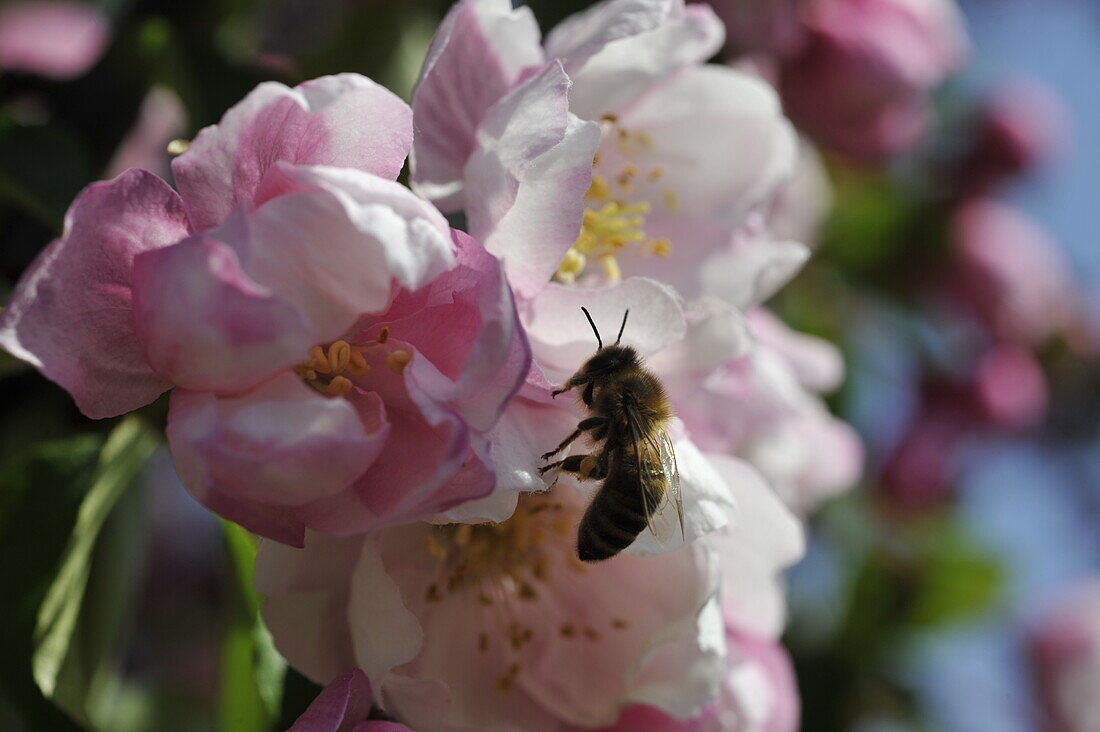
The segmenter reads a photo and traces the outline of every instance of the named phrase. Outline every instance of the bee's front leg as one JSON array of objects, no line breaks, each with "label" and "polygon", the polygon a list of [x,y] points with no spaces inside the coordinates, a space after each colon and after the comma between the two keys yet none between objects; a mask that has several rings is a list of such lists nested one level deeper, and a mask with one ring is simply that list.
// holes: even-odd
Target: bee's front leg
[{"label": "bee's front leg", "polygon": [[575,375],[565,382],[565,383],[561,389],[554,390],[550,393],[552,398],[556,398],[557,395],[568,392],[574,388],[590,382],[584,379],[578,379]]},{"label": "bee's front leg", "polygon": [[576,430],[560,443],[557,448],[541,456],[542,460],[547,460],[564,450],[585,431],[592,430],[607,424],[608,420],[606,417],[598,417],[589,417],[579,423]]}]

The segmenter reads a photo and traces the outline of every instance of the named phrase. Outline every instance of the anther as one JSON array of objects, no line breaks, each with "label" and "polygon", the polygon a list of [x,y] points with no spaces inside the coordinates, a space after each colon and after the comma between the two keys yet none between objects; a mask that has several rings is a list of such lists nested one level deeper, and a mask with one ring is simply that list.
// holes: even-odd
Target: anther
[{"label": "anther", "polygon": [[576,632],[575,628],[572,624],[568,623],[563,623],[560,628],[560,635],[565,638],[571,638],[575,636]]},{"label": "anther", "polygon": [[611,626],[618,630],[625,630],[628,626],[628,621],[624,619],[620,618],[613,618],[611,621]]},{"label": "anther", "polygon": [[337,340],[329,346],[327,357],[329,367],[333,373],[342,373],[347,367],[351,357],[351,346],[345,341],[341,340]]},{"label": "anther", "polygon": [[390,329],[388,326],[384,326],[380,331],[376,338],[376,342],[380,344],[384,344],[388,341],[390,334]]},{"label": "anther", "polygon": [[656,167],[648,172],[647,176],[647,180],[651,182],[655,182],[661,178],[664,174],[664,169],[660,167]]},{"label": "anther", "polygon": [[425,602],[439,602],[443,599],[438,585],[434,584],[429,585],[425,593]]},{"label": "anther", "polygon": [[352,376],[361,376],[367,373],[371,370],[371,366],[366,361],[364,355],[360,352],[352,350],[347,370]]},{"label": "anther", "polygon": [[187,151],[190,145],[190,141],[185,139],[173,139],[168,144],[166,148],[167,153],[172,156],[177,156],[182,154]]},{"label": "anther", "polygon": [[392,372],[401,376],[412,358],[412,355],[407,351],[401,349],[391,352],[386,358],[386,365]]},{"label": "anther", "polygon": [[311,360],[310,367],[318,373],[326,374],[331,372],[331,368],[324,350],[322,346],[315,346],[310,349],[310,354]]},{"label": "anther", "polygon": [[335,376],[331,382],[327,386],[325,391],[329,394],[339,396],[345,395],[351,391],[353,387],[352,381],[343,376]]}]

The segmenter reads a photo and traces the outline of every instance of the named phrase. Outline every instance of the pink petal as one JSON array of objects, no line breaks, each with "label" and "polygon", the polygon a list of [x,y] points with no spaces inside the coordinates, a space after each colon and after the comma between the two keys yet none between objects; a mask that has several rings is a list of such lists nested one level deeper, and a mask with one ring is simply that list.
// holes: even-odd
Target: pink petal
[{"label": "pink petal", "polygon": [[425,292],[416,295],[425,298],[424,305],[405,318],[385,321],[403,339],[415,344],[425,358],[412,361],[407,373],[416,386],[436,401],[450,403],[474,429],[485,431],[492,427],[511,396],[519,389],[530,367],[530,351],[501,263],[466,234],[454,230],[452,234],[457,250],[457,266],[434,280]]},{"label": "pink petal", "polygon": [[257,591],[264,595],[263,614],[265,625],[272,631],[278,651],[299,671],[315,682],[324,684],[355,665],[348,625],[348,578],[359,557],[363,541],[361,537],[339,538],[313,532],[304,532],[298,549],[273,541],[262,541],[256,560],[254,580]]},{"label": "pink petal", "polygon": [[777,638],[785,624],[786,601],[781,572],[801,558],[804,551],[804,538],[801,524],[753,469],[743,462],[726,456],[710,455],[711,463],[725,478],[740,508],[737,522],[722,532],[712,535],[708,540],[720,554],[724,612],[734,626],[770,638]]},{"label": "pink petal", "polygon": [[524,68],[543,63],[538,26],[529,8],[523,7],[513,10],[511,0],[463,0],[452,7],[436,32],[412,97],[412,106],[416,122],[410,164],[413,189],[447,211],[464,208],[463,170],[476,145],[475,133],[488,109],[511,89]]},{"label": "pink petal", "polygon": [[412,144],[411,109],[390,91],[368,79],[353,73],[318,78],[291,89],[276,82],[264,82],[225,114],[217,125],[202,129],[187,151],[173,162],[173,172],[194,228],[202,230],[217,225],[240,203],[250,208],[256,191],[267,172],[278,161],[307,165],[332,165],[362,170],[389,179],[395,179]]},{"label": "pink petal", "polygon": [[630,278],[614,286],[584,289],[550,283],[530,305],[527,329],[534,358],[547,374],[561,382],[596,351],[596,340],[588,323],[580,309],[581,305],[588,308],[606,344],[613,340],[627,310],[631,312],[622,337],[622,343],[634,347],[643,356],[651,355],[682,338],[686,329],[682,306],[675,292],[658,282],[642,278]]},{"label": "pink petal", "polygon": [[757,308],[746,315],[753,330],[763,345],[779,353],[795,372],[801,384],[808,389],[820,393],[828,393],[838,388],[844,377],[844,362],[839,349],[828,341],[792,330],[770,311],[764,308]]},{"label": "pink petal", "polygon": [[181,199],[163,181],[144,171],[132,170],[112,181],[92,184],[77,197],[67,214],[64,235],[44,250],[24,275],[0,319],[0,344],[14,355],[38,367],[43,374],[69,391],[84,414],[94,418],[114,416],[147,404],[172,384],[162,375],[155,374],[143,354],[135,335],[131,305],[131,270],[134,256],[167,246],[188,235]]},{"label": "pink petal", "polygon": [[111,30],[107,20],[91,3],[39,0],[31,2],[17,2],[6,5],[0,12],[0,67],[9,70],[18,70],[65,81],[82,75],[98,61],[109,42]]},{"label": "pink petal", "polygon": [[[264,508],[288,509],[343,492],[364,473],[385,446],[388,429],[380,413],[381,403],[374,397],[369,408],[359,407],[373,423],[369,433],[359,412],[348,400],[323,398],[288,372],[239,397],[217,397],[209,393],[176,390],[169,415],[168,437],[175,461],[184,484],[204,505],[213,494],[229,497],[238,503],[257,505],[261,514]],[[245,525],[258,533],[266,533],[262,525]]]},{"label": "pink petal", "polygon": [[503,259],[510,283],[521,297],[532,297],[546,284],[579,234],[584,207],[583,197],[591,183],[593,157],[599,144],[599,128],[593,123],[583,123],[569,113],[569,80],[560,65],[554,62],[491,107],[478,132],[479,147],[465,168],[469,192],[467,210],[470,232],[493,254]]},{"label": "pink petal", "polygon": [[573,111],[585,119],[595,119],[605,113],[616,112],[645,92],[651,86],[687,66],[704,61],[720,49],[724,38],[724,28],[711,9],[701,4],[685,6],[682,0],[617,0],[596,5],[565,20],[550,33],[547,40],[547,56],[561,58],[567,71],[576,84],[572,99]]},{"label": "pink petal", "polygon": [[[280,163],[272,170],[258,194],[265,203],[246,220],[250,255],[249,268],[257,280],[293,299],[322,330],[326,322],[339,333],[351,326],[358,314],[381,311],[391,301],[393,281],[410,290],[419,290],[454,265],[454,245],[446,221],[434,207],[397,183],[356,170],[325,167],[303,167]],[[273,188],[280,194],[271,196]]]},{"label": "pink petal", "polygon": [[291,303],[257,284],[243,271],[236,252],[229,246],[202,233],[173,246],[141,255],[134,262],[134,324],[146,355],[153,367],[184,388],[227,393],[242,391],[305,358],[310,347],[319,340],[300,312]]},{"label": "pink petal", "polygon": [[[471,449],[471,434],[465,422],[446,405],[436,403],[423,395],[414,395],[404,376],[393,373],[386,365],[387,350],[371,349],[363,353],[371,369],[367,375],[353,380],[364,389],[376,392],[386,407],[389,436],[386,446],[372,466],[355,484],[354,492],[342,493],[303,508],[301,515],[309,527],[341,535],[360,532],[377,525],[421,518],[449,508],[462,501],[487,495],[493,486],[492,470]],[[413,362],[422,357],[411,345],[391,338],[387,345],[393,349],[402,349],[411,353]]]},{"label": "pink petal", "polygon": [[286,732],[348,732],[358,728],[357,724],[363,721],[370,715],[372,696],[369,682],[361,670],[355,669],[343,674],[329,683],[308,708]]},{"label": "pink petal", "polygon": [[[619,110],[619,126],[633,133],[644,132],[652,141],[652,153],[646,164],[658,165],[664,172],[649,196],[647,186],[640,181],[634,192],[635,199],[649,200],[656,211],[666,190],[674,192],[678,203],[678,216],[702,218],[733,228],[743,225],[749,212],[771,201],[779,187],[793,172],[798,153],[797,139],[789,123],[783,118],[777,94],[764,81],[726,67],[708,65],[688,68],[653,89],[629,108]],[[606,144],[601,151],[601,166],[618,169],[619,161]]]}]

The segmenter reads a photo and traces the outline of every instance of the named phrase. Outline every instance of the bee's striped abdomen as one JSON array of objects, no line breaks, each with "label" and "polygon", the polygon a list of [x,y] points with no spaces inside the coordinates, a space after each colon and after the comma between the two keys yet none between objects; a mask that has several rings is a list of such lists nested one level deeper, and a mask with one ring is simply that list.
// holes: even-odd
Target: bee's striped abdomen
[{"label": "bee's striped abdomen", "polygon": [[612,469],[603,486],[593,499],[579,524],[577,554],[582,561],[597,561],[613,557],[631,544],[646,527],[648,522],[646,499],[643,493],[643,483],[647,484],[652,497],[648,503],[652,507],[659,503],[655,488],[663,488],[662,484],[653,480],[652,469],[646,481],[642,480],[634,464],[620,465]]}]

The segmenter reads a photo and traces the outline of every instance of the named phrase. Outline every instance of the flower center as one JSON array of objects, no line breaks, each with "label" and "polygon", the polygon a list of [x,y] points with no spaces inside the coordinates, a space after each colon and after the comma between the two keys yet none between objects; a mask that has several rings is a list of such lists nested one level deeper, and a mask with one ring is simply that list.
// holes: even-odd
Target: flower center
[{"label": "flower center", "polygon": [[[628,253],[666,257],[671,254],[671,242],[665,237],[655,238],[648,236],[645,230],[647,217],[651,211],[650,199],[658,192],[666,208],[674,214],[678,208],[678,201],[674,191],[659,185],[665,171],[658,165],[645,166],[646,160],[652,156],[653,142],[645,132],[630,132],[620,125],[613,115],[605,115],[601,120],[605,132],[603,145],[593,161],[594,172],[591,185],[585,195],[586,206],[579,235],[575,243],[567,252],[554,277],[557,282],[572,283],[585,273],[590,264],[598,263],[605,278],[613,282],[622,279],[617,256]],[[606,163],[605,158],[613,158],[618,163]]]},{"label": "flower center", "polygon": [[[534,627],[524,621],[532,616],[545,617],[545,612],[517,611],[516,604],[540,602],[548,594],[551,582],[567,583],[588,572],[589,568],[577,558],[574,547],[575,517],[564,503],[546,494],[523,494],[512,517],[501,523],[443,525],[434,527],[425,540],[427,553],[440,564],[435,580],[425,588],[424,598],[427,603],[439,603],[446,597],[463,593],[482,607],[497,632],[482,631],[478,637],[478,652],[487,653],[495,644],[504,657],[504,665],[493,681],[495,691],[505,696],[514,688],[522,669],[520,653],[539,633],[552,632],[567,641],[583,639],[587,642],[598,642],[603,635],[600,629],[578,619],[566,617],[557,628]],[[630,626],[627,620],[615,617],[597,624],[621,632]]]},{"label": "flower center", "polygon": [[[344,340],[337,340],[328,345],[316,345],[309,351],[309,359],[293,366],[294,373],[315,389],[328,396],[342,396],[347,394],[355,387],[351,379],[367,374],[372,368],[363,353],[371,348],[383,345],[389,340],[390,328],[383,327],[374,341],[353,346]],[[413,356],[404,349],[395,349],[386,356],[386,367],[400,376]]]}]

